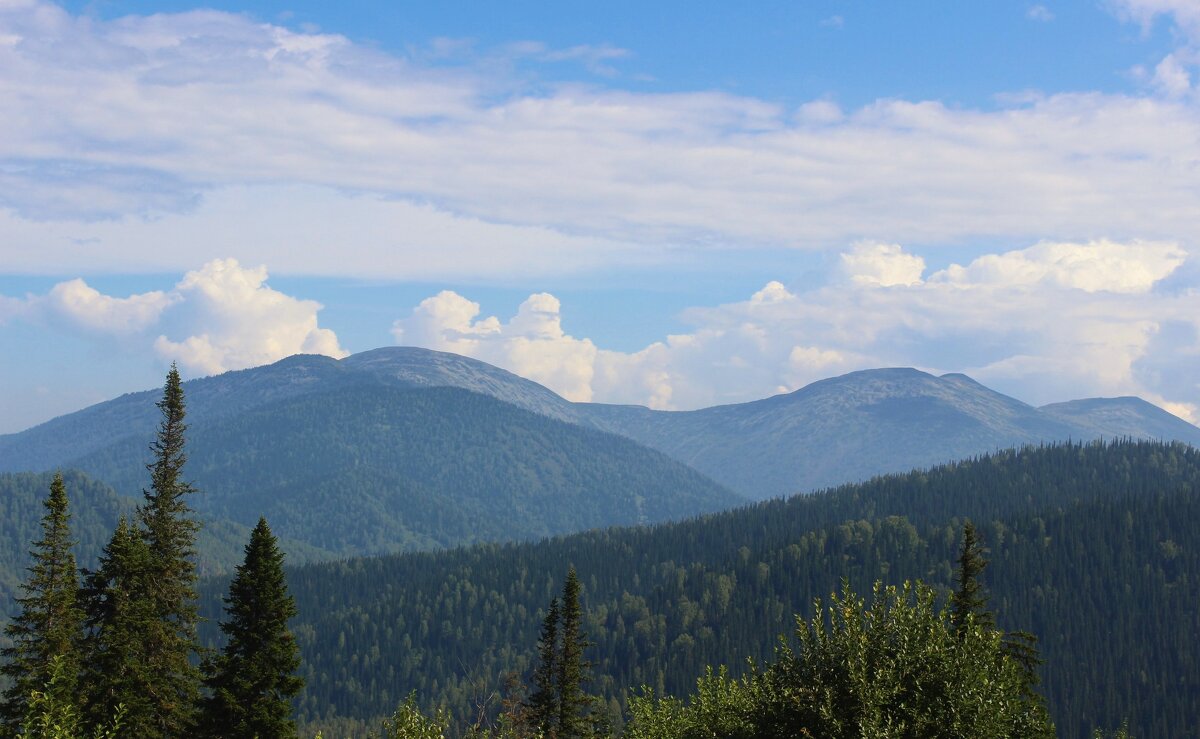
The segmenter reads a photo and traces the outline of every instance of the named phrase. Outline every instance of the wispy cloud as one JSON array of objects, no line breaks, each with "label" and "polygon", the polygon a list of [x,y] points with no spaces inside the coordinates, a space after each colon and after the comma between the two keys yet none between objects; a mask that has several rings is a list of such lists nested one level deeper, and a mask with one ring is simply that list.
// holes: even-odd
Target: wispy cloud
[{"label": "wispy cloud", "polygon": [[[794,111],[764,100],[711,92],[640,94],[589,85],[558,85],[532,92],[515,81],[420,57],[391,56],[331,34],[303,33],[212,10],[105,21],[76,17],[53,5],[31,2],[0,6],[0,129],[0,254],[12,270],[61,271],[63,264],[104,269],[180,269],[230,253],[289,272],[317,270],[372,276],[451,276],[462,263],[475,275],[510,275],[526,268],[549,273],[663,260],[669,254],[719,247],[829,248],[860,241],[955,243],[976,238],[1183,239],[1200,232],[1200,201],[1193,186],[1200,155],[1200,116],[1195,95],[1178,94],[1187,80],[1164,69],[1163,85],[1141,97],[1082,93],[1034,97],[986,112],[921,101],[883,100],[852,111],[818,100]],[[525,52],[547,64],[573,60],[602,67],[625,58],[626,51],[599,45],[556,50],[534,43]],[[1182,2],[1171,11],[1181,24],[1191,17]],[[72,239],[98,239],[84,251]],[[1141,1],[1139,16],[1160,12]]]},{"label": "wispy cloud", "polygon": [[1040,22],[1049,22],[1055,20],[1055,14],[1048,8],[1044,5],[1038,4],[1029,7],[1026,13],[1026,17],[1032,20]]}]

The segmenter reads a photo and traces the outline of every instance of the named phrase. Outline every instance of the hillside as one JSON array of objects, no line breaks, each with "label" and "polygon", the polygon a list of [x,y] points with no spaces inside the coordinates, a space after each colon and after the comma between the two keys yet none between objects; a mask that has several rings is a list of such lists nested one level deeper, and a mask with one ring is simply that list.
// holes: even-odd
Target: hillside
[{"label": "hillside", "polygon": [[[1200,627],[1200,539],[1193,523],[1200,514],[1200,452],[1182,445],[1120,444],[1034,448],[850,486],[819,495],[775,501],[682,523],[592,532],[530,544],[481,546],[444,552],[364,559],[296,568],[288,576],[301,613],[294,626],[306,660],[307,689],[299,705],[305,719],[380,716],[414,688],[426,702],[446,703],[461,715],[498,688],[503,670],[529,671],[542,613],[572,562],[584,585],[597,689],[612,707],[624,700],[624,687],[644,684],[673,693],[687,692],[706,665],[724,663],[739,671],[746,657],[769,657],[776,635],[790,631],[793,613],[811,614],[811,598],[828,595],[844,576],[861,593],[878,577],[892,583],[913,577],[949,587],[961,520],[971,517],[986,540],[992,562],[985,574],[1001,629],[1029,629],[1041,637],[1045,691],[1062,737],[1089,737],[1092,727],[1115,727],[1127,716],[1134,736],[1196,736],[1193,705],[1200,690],[1200,649],[1192,637]],[[214,613],[222,581],[207,585],[209,611]]]},{"label": "hillside", "polygon": [[[337,392],[298,395],[231,416],[193,422],[189,431],[187,475],[201,491],[194,504],[209,517],[229,519],[250,527],[265,514],[280,537],[293,538],[339,555],[403,551],[491,540],[525,539],[612,525],[655,522],[733,507],[742,499],[680,463],[622,437],[557,421],[480,394],[454,388],[405,389],[362,384],[342,386]],[[126,491],[140,485],[149,453],[143,438],[123,440],[74,461],[75,466]]]}]

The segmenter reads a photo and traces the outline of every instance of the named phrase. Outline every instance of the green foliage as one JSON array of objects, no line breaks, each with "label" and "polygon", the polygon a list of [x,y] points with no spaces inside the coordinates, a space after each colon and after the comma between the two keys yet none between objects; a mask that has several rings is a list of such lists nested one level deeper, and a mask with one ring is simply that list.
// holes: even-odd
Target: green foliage
[{"label": "green foliage", "polygon": [[227,739],[277,739],[297,736],[291,702],[303,685],[303,680],[294,674],[300,665],[300,654],[286,623],[297,614],[293,599],[288,595],[283,570],[284,557],[265,519],[260,519],[245,550],[245,562],[238,568],[225,601],[228,619],[220,625],[228,640],[223,652],[209,667],[205,683],[210,692],[202,707],[202,726],[209,736]]},{"label": "green foliage", "polygon": [[590,644],[583,628],[583,610],[581,602],[581,588],[575,568],[571,566],[564,583],[562,599],[560,649],[557,664],[558,717],[556,735],[560,739],[578,739],[591,735],[590,714],[592,700],[584,689],[584,685],[589,679],[590,663],[584,658],[584,651]]},{"label": "green foliage", "polygon": [[819,737],[831,739],[972,737],[989,738],[1054,737],[1054,729],[1040,705],[1024,694],[1020,667],[1002,654],[999,632],[972,624],[960,631],[951,624],[948,611],[936,609],[934,590],[923,585],[906,583],[900,588],[876,583],[870,608],[846,585],[825,610],[818,601],[812,620],[797,619],[797,651],[782,646],[777,661],[764,671],[735,680],[708,672],[687,704],[672,698],[655,700],[649,692],[631,704],[632,721],[626,735],[635,739],[699,739],[703,737]]},{"label": "green foliage", "polygon": [[29,564],[29,544],[43,537],[42,524],[45,513],[46,492],[60,474],[70,495],[72,538],[77,541],[78,565],[94,567],[97,556],[109,538],[119,516],[133,511],[135,501],[119,497],[111,488],[76,471],[66,470],[60,473],[0,473],[0,618],[17,615],[16,598],[20,596]]},{"label": "green foliage", "polygon": [[449,729],[450,720],[444,710],[439,708],[432,717],[426,717],[417,706],[415,694],[410,694],[389,719],[384,722],[384,739],[443,739]]},{"label": "green foliage", "polygon": [[951,625],[948,612],[936,609],[934,591],[930,587],[905,583],[902,587],[875,585],[872,603],[868,609],[847,585],[824,612],[818,601],[811,621],[799,621],[796,633],[799,644],[796,653],[784,647],[780,659],[765,675],[767,700],[761,715],[766,735],[842,738],[863,737],[1013,737],[1054,737],[1054,729],[1041,705],[1026,696],[1020,667],[1001,653],[1001,633],[973,624],[964,630]]},{"label": "green foliage", "polygon": [[61,657],[56,657],[51,662],[48,680],[43,689],[31,691],[26,704],[26,712],[16,739],[82,739],[87,736],[93,739],[117,739],[125,712],[123,706],[118,705],[110,720],[94,727],[90,733],[83,728],[83,721],[72,692],[75,684],[75,668]]},{"label": "green foliage", "polygon": [[963,541],[957,562],[956,587],[950,598],[951,612],[950,619],[956,633],[964,635],[972,625],[982,628],[991,628],[994,624],[994,617],[987,607],[988,599],[980,578],[987,565],[982,544],[977,537],[974,525],[968,520],[963,527]]},{"label": "green foliage", "polygon": [[63,707],[75,702],[76,678],[80,664],[80,639],[82,635],[83,612],[77,601],[78,582],[69,523],[68,499],[63,477],[55,474],[45,504],[41,538],[34,542],[28,580],[21,585],[24,595],[15,600],[21,611],[3,629],[13,643],[0,651],[5,660],[0,672],[12,680],[5,693],[1,714],[6,728],[13,729],[26,714],[28,697],[38,688],[44,688],[43,700]]},{"label": "green foliage", "polygon": [[156,675],[151,668],[145,632],[155,615],[147,593],[151,585],[150,550],[138,531],[123,516],[100,557],[98,570],[88,573],[83,591],[88,633],[84,643],[83,675],[81,681],[86,720],[92,725],[100,725],[120,707],[124,710],[123,735],[138,737],[152,737],[157,735]]},{"label": "green foliage", "polygon": [[697,680],[695,689],[686,702],[672,696],[656,697],[652,688],[644,688],[640,695],[631,696],[629,703],[630,720],[623,735],[628,739],[712,739],[716,737],[727,739],[751,739],[755,737],[760,717],[759,710],[763,703],[761,681],[755,673],[735,680],[729,676],[727,669],[723,667],[715,674],[710,666],[704,676]]},{"label": "green foliage", "polygon": [[151,487],[145,493],[145,501],[138,512],[148,550],[147,588],[141,596],[148,601],[150,616],[143,625],[144,650],[151,676],[150,687],[158,735],[167,737],[184,736],[191,731],[200,687],[200,673],[190,658],[199,651],[196,635],[198,615],[195,586],[194,542],[200,524],[194,519],[187,497],[197,491],[181,477],[187,458],[185,451],[186,414],[180,376],[173,365],[167,376],[162,399],[156,404],[163,416],[152,448],[154,459],[147,467],[151,474]]},{"label": "green foliage", "polygon": [[558,630],[561,617],[559,601],[556,597],[552,599],[543,622],[541,634],[538,643],[538,662],[533,674],[533,690],[528,702],[528,719],[531,726],[548,736],[556,733],[561,709],[561,694],[558,689],[560,646]]}]

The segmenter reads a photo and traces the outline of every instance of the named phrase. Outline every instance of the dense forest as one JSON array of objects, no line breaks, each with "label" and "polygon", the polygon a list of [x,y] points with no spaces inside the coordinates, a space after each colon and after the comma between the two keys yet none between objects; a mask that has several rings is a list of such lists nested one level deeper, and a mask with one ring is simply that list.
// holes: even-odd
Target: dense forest
[{"label": "dense forest", "polygon": [[[12,615],[17,586],[24,576],[29,556],[29,544],[36,536],[44,499],[55,474],[48,473],[0,473],[0,619]],[[92,567],[121,515],[130,515],[135,511],[138,499],[120,495],[109,486],[75,469],[61,472],[72,503],[72,533],[76,541],[80,566]],[[207,517],[197,539],[197,570],[203,575],[229,574],[242,557],[242,550],[252,527],[219,518]],[[281,538],[281,544],[288,553],[288,561],[294,564],[331,559],[331,553],[295,540]]]},{"label": "dense forest", "polygon": [[[858,592],[868,592],[876,578],[892,584],[918,578],[948,590],[963,521],[975,520],[993,563],[985,575],[1000,628],[1031,631],[1041,639],[1045,696],[1062,736],[1080,736],[1127,721],[1140,736],[1195,736],[1194,705],[1200,693],[1200,615],[1194,605],[1200,598],[1200,540],[1193,522],[1200,519],[1200,453],[1185,445],[1121,442],[1060,445],[1006,452],[952,465],[668,525],[598,531],[531,544],[485,545],[443,552],[360,559],[294,568],[288,580],[301,614],[292,625],[305,660],[298,715],[306,721],[383,716],[414,689],[427,709],[441,704],[463,720],[500,690],[505,671],[528,675],[534,666],[539,627],[568,562],[578,568],[595,677],[592,684],[617,723],[630,695],[642,684],[664,693],[685,694],[708,666],[725,665],[740,675],[748,658],[770,659],[778,636],[792,631],[793,613],[811,617],[812,600],[838,590],[842,577]],[[210,614],[222,583],[208,585]]]}]

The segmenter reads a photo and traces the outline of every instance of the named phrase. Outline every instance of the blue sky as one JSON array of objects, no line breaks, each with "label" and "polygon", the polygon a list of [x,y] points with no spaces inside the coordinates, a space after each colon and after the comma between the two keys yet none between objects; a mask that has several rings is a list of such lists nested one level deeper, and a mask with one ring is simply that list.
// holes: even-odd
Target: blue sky
[{"label": "blue sky", "polygon": [[0,213],[0,434],[124,392],[155,386],[172,359],[192,377],[265,363],[302,350],[342,355],[398,341],[469,354],[538,380],[570,398],[684,408],[753,399],[853,369],[893,364],[964,373],[1031,403],[1101,395],[1138,394],[1194,421],[1200,416],[1200,274],[1195,233],[1200,233],[1200,6],[1191,0],[1086,0],[1038,3],[866,2],[658,3],[74,2],[0,1]]}]

